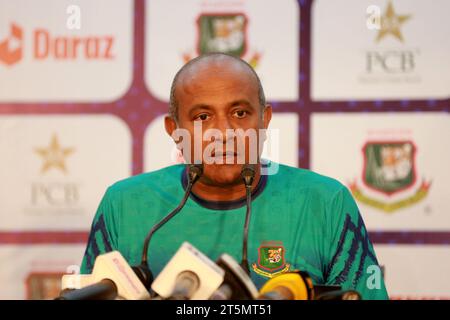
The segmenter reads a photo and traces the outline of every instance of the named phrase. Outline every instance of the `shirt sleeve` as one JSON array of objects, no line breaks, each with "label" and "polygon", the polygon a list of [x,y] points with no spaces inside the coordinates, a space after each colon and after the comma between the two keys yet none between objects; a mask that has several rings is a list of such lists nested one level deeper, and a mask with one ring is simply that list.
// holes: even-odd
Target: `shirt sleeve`
[{"label": "shirt sleeve", "polygon": [[84,255],[81,266],[80,271],[81,274],[87,274],[91,273],[97,256],[112,251],[117,250],[117,235],[115,231],[114,224],[113,206],[112,205],[109,192],[107,191],[103,197],[94,217],[89,236],[86,249]]},{"label": "shirt sleeve", "polygon": [[331,237],[329,244],[328,258],[331,258],[325,267],[325,279],[327,285],[340,285],[343,290],[355,290],[360,293],[363,299],[376,300],[389,299],[385,286],[381,270],[378,263],[371,241],[358,208],[348,189],[343,186],[340,191],[335,195],[328,205],[327,211],[328,224],[328,233]]}]

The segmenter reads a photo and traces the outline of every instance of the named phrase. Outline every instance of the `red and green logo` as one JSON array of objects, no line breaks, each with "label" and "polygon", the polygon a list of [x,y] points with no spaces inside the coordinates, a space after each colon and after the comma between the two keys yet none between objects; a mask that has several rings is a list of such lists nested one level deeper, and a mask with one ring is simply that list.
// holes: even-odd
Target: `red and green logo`
[{"label": "red and green logo", "polygon": [[259,51],[253,50],[249,47],[247,27],[249,23],[249,19],[244,13],[236,12],[231,12],[213,13],[205,12],[200,14],[196,20],[197,28],[197,42],[195,51],[190,50],[183,54],[183,59],[185,64],[196,56],[209,53],[220,52],[235,56],[243,59],[249,63],[254,69],[258,66],[262,55]]},{"label": "red and green logo", "polygon": [[255,273],[259,274],[265,277],[271,278],[281,273],[287,272],[290,268],[290,264],[287,264],[285,260],[285,249],[281,242],[277,241],[271,241],[267,242],[263,242],[258,249],[258,259],[257,263],[253,263],[252,267]]},{"label": "red and green logo", "polygon": [[363,176],[362,179],[366,186],[372,189],[387,195],[391,195],[409,188],[415,183],[416,179],[415,159],[416,147],[411,141],[391,141],[387,142],[367,142],[363,148],[364,162]]},{"label": "red and green logo", "polygon": [[212,14],[203,14],[199,16],[197,23],[198,23],[199,36],[198,39],[198,53],[202,54],[214,52],[221,52],[236,56],[241,57],[245,54],[247,42],[246,40],[247,34],[247,17],[243,14],[222,14],[218,15]]},{"label": "red and green logo", "polygon": [[[404,191],[415,186],[417,180],[416,167],[416,155],[417,149],[415,145],[412,141],[370,141],[365,144],[362,150],[364,159],[362,178],[362,182],[367,189],[383,194],[389,198],[393,198],[397,193],[401,194]],[[356,181],[350,184],[350,188],[355,198],[359,201],[365,204],[389,213],[414,204],[424,199],[427,195],[431,183],[427,181],[423,180],[414,194],[403,199],[391,201],[385,201],[377,199],[365,194],[364,190],[357,185]]]}]

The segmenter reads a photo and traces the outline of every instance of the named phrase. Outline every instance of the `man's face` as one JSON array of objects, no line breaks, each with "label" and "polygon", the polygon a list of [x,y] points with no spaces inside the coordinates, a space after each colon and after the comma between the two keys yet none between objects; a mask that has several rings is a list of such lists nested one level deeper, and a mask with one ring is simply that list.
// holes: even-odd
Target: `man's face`
[{"label": "man's face", "polygon": [[[240,149],[245,154],[245,162],[249,163],[251,159],[249,152],[260,152],[257,147],[259,143],[258,129],[267,128],[271,114],[270,106],[263,111],[259,103],[257,82],[254,76],[247,70],[241,66],[225,62],[219,66],[203,66],[184,75],[179,80],[176,91],[176,96],[178,103],[178,127],[189,131],[191,139],[191,155],[194,155],[194,140],[202,140],[201,145],[204,167],[203,183],[214,185],[226,185],[242,183],[240,176],[242,164],[237,163]],[[256,146],[249,146],[250,139],[246,139],[245,150],[237,148],[239,139],[242,144],[243,139],[231,134],[227,129],[253,129],[256,133]],[[223,150],[211,149],[212,144],[211,139],[204,141],[203,134],[207,129],[217,129],[221,134],[222,139],[217,141],[222,145]],[[209,164],[205,163],[205,155],[212,155],[214,163],[222,157],[222,164],[215,163]],[[194,125],[199,125],[201,123],[202,131],[200,136],[194,133]],[[234,164],[229,164],[231,160]]]}]

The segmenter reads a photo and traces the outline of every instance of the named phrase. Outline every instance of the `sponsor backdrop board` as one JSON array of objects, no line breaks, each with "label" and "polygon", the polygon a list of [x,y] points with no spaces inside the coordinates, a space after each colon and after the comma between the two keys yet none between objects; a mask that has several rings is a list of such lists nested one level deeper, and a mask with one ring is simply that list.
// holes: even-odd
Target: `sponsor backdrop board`
[{"label": "sponsor backdrop board", "polygon": [[57,102],[74,101],[80,102],[103,101],[114,101],[127,92],[131,84],[132,77],[133,27],[133,2],[118,0],[83,0],[75,2],[82,18],[79,30],[74,20],[77,16],[78,10],[73,8],[73,1],[44,0],[39,2],[26,0],[11,1],[1,0],[0,20],[2,24],[0,31],[1,42],[0,59],[4,67],[0,73],[1,102],[34,102],[53,101]]},{"label": "sponsor backdrop board", "polygon": [[450,221],[448,213],[450,210],[448,182],[450,178],[450,171],[444,169],[450,161],[450,150],[442,145],[442,137],[450,137],[450,116],[446,113],[404,113],[392,114],[380,113],[362,114],[358,113],[346,114],[321,114],[312,116],[311,147],[311,170],[336,178],[350,189],[358,203],[368,228],[374,230],[398,230],[402,231],[421,230],[426,231],[441,230],[450,231]]},{"label": "sponsor backdrop board", "polygon": [[155,0],[148,2],[146,13],[146,68],[145,79],[150,92],[156,97],[167,102],[169,98],[171,80],[179,68],[187,61],[201,54],[219,51],[239,56],[253,66],[260,76],[268,99],[283,101],[298,101],[298,78],[299,62],[297,58],[299,50],[299,4],[293,0],[267,0],[262,4],[260,0],[233,1],[173,0]]},{"label": "sponsor backdrop board", "polygon": [[15,245],[2,245],[0,248],[0,255],[2,263],[2,271],[0,274],[0,280],[2,284],[2,289],[0,292],[0,299],[51,299],[58,295],[61,284],[61,276],[66,273],[72,273],[79,272],[79,262],[83,255],[85,249],[84,245],[78,245],[70,244],[68,245],[35,245],[31,246]]},{"label": "sponsor backdrop board", "polygon": [[[387,284],[391,299],[412,299],[416,300],[425,299],[442,299],[449,300],[450,296],[449,292],[450,280],[446,275],[450,261],[450,248],[447,246],[420,246],[398,245],[394,246],[390,245],[375,245],[379,263],[385,271],[384,276]],[[414,281],[411,279],[424,279],[421,281]]]},{"label": "sponsor backdrop board", "polygon": [[131,174],[131,140],[128,128],[122,120],[112,115],[24,115],[14,116],[0,115],[0,149],[4,151],[0,160],[0,172],[2,179],[0,186],[0,200],[2,204],[0,214],[2,231],[12,231],[67,230],[84,230],[93,218],[93,209],[97,206],[107,186],[120,179],[127,177]]},{"label": "sponsor backdrop board", "polygon": [[249,63],[260,76],[274,113],[268,136],[278,136],[279,140],[266,145],[265,157],[291,165],[314,170],[339,180],[352,191],[376,248],[390,294],[395,299],[423,298],[449,299],[450,282],[439,277],[449,269],[450,223],[449,129],[450,93],[450,23],[445,15],[450,9],[448,1],[402,0],[210,0],[198,1],[92,0],[64,1],[0,0],[0,262],[0,299],[47,299],[55,296],[62,272],[76,272],[82,256],[93,215],[106,188],[117,180],[180,162],[173,144],[164,132],[163,119],[167,111],[171,79],[183,64],[202,53],[221,51],[240,57]]},{"label": "sponsor backdrop board", "polygon": [[[313,100],[340,100],[405,99],[448,98],[450,78],[450,60],[444,58],[450,55],[450,42],[444,40],[450,36],[450,27],[443,22],[450,7],[448,0],[435,0],[432,5],[424,0],[397,0],[393,1],[377,0],[353,0],[345,1],[325,0],[318,0],[313,4],[312,13],[311,58],[312,96]],[[381,15],[379,28],[369,26],[376,19],[371,19],[378,11]]]}]

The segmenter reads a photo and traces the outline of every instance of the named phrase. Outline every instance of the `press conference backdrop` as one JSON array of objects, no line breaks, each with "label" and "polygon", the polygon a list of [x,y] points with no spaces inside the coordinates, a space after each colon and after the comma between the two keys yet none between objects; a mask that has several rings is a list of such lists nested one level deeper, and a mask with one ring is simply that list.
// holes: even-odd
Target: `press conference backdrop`
[{"label": "press conference backdrop", "polygon": [[446,0],[229,0],[70,0],[0,0],[0,299],[42,299],[54,297],[58,293],[60,275],[65,272],[78,272],[93,215],[106,188],[117,180],[178,162],[179,158],[163,129],[163,117],[167,110],[171,79],[182,65],[202,52],[223,51],[247,60],[259,74],[274,112],[271,129],[279,129],[280,143],[274,143],[270,158],[336,178],[349,188],[357,201],[375,247],[391,299],[450,299],[450,147],[450,19],[450,1]]}]

